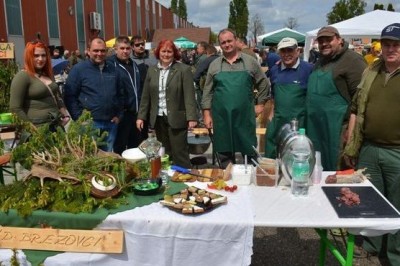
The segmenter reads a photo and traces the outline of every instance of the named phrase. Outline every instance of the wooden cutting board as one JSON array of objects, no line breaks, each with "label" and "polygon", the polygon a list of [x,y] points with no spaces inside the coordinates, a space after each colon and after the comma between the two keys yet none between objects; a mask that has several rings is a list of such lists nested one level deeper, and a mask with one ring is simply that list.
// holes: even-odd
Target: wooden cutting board
[{"label": "wooden cutting board", "polygon": [[178,173],[180,172],[175,172],[173,176],[171,177],[171,181],[178,182],[192,182],[196,181],[203,182],[211,182],[219,178],[223,178],[224,176],[224,170],[222,169],[193,169],[192,168],[191,173],[205,175],[203,176],[208,176],[209,178],[204,177],[200,177],[188,174]]}]

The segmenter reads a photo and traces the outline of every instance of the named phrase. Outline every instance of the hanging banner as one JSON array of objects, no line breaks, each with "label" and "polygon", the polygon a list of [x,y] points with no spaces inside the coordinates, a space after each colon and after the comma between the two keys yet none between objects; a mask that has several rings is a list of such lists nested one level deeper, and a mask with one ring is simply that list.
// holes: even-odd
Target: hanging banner
[{"label": "hanging banner", "polygon": [[14,43],[0,43],[0,59],[13,59],[14,57]]}]

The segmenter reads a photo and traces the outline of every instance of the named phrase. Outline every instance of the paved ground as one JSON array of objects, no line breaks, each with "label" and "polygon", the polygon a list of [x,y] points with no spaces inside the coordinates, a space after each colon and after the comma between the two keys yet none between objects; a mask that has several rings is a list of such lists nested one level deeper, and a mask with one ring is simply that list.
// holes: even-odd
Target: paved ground
[{"label": "paved ground", "polygon": [[[295,266],[303,266],[319,265],[319,237],[313,229],[277,228],[261,228],[255,228],[253,240],[253,253],[251,266],[259,266],[280,265],[284,266],[288,265]],[[388,261],[380,260],[376,257],[369,257],[371,258],[354,259],[353,264],[355,266],[383,266],[390,265],[386,262]],[[328,250],[325,265],[333,266],[340,265],[338,262]],[[344,247],[342,243],[339,239],[340,249],[344,254]]]}]

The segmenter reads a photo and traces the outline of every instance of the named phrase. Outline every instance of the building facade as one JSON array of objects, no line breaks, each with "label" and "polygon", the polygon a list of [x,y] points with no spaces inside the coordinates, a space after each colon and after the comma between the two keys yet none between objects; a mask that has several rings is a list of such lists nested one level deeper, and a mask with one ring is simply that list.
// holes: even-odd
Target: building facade
[{"label": "building facade", "polygon": [[119,35],[126,35],[130,36],[138,34],[143,36],[147,41],[151,41],[155,29],[172,28],[190,28],[194,27],[191,23],[179,18],[166,7],[154,0],[0,0],[0,42],[10,42],[14,44],[16,61],[21,63],[24,49],[26,43],[39,38],[53,49],[54,48],[73,50],[79,49],[83,53],[90,39],[99,36],[106,40],[111,39]]}]

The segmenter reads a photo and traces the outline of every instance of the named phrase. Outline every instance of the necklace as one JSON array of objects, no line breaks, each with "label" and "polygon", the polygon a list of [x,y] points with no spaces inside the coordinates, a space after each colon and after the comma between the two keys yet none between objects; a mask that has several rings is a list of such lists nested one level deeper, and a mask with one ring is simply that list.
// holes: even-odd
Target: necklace
[{"label": "necklace", "polygon": [[41,70],[36,70],[36,73],[39,79],[43,74],[43,71]]}]

